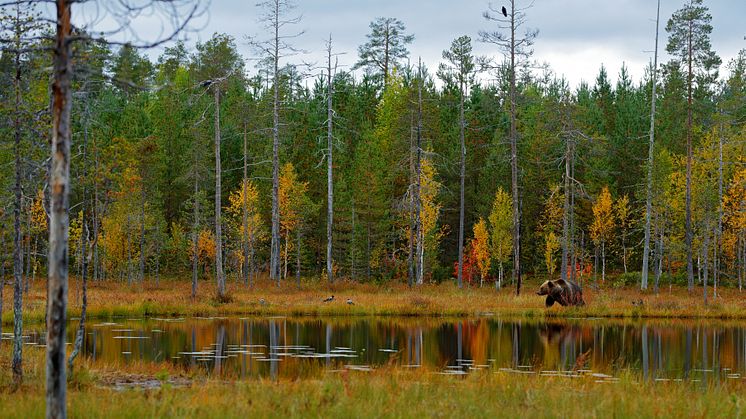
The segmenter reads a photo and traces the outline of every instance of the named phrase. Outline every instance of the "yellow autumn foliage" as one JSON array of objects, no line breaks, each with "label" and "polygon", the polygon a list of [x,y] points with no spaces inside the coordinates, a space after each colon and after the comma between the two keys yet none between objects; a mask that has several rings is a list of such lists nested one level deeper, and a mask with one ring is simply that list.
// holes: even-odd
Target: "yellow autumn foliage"
[{"label": "yellow autumn foliage", "polygon": [[473,231],[474,237],[472,240],[472,251],[477,263],[477,267],[480,274],[480,285],[484,280],[488,273],[491,265],[491,255],[489,243],[489,233],[487,228],[487,224],[484,219],[480,217],[479,221],[473,226]]}]

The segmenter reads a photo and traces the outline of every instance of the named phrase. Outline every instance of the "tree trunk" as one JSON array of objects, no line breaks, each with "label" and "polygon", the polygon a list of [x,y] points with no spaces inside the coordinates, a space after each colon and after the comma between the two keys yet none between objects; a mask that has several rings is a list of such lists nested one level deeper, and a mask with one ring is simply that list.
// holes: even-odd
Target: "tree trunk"
[{"label": "tree trunk", "polygon": [[244,121],[243,150],[243,191],[242,214],[243,236],[242,234],[243,248],[243,274],[245,286],[249,286],[249,246],[248,203],[248,198],[247,194],[248,190],[247,156],[248,152],[247,147],[247,125]]},{"label": "tree trunk", "polygon": [[410,137],[409,160],[409,184],[407,189],[409,218],[409,236],[407,260],[408,266],[408,286],[411,288],[416,281],[415,255],[416,249],[416,225],[415,214],[416,212],[415,197],[416,170],[415,165],[415,142],[414,113],[410,111]]},{"label": "tree trunk", "polygon": [[74,361],[81,349],[85,335],[85,325],[87,309],[87,277],[90,252],[87,253],[89,231],[87,221],[87,208],[88,188],[87,165],[88,125],[88,106],[86,101],[86,107],[84,113],[83,134],[83,174],[82,178],[83,184],[81,232],[81,262],[82,266],[81,273],[81,286],[82,298],[81,315],[72,352],[68,360],[68,367],[72,375]]},{"label": "tree trunk", "polygon": [[574,140],[573,143],[573,147],[571,155],[570,170],[570,182],[569,186],[570,200],[569,225],[569,233],[570,239],[568,244],[570,253],[570,279],[574,282],[576,282],[577,264],[577,255],[575,230],[575,195],[574,191],[575,183],[575,179]]},{"label": "tree trunk", "polygon": [[691,188],[692,166],[693,155],[692,144],[692,94],[693,74],[692,63],[693,59],[692,54],[692,23],[691,20],[689,24],[688,43],[688,58],[687,93],[687,139],[686,182],[685,211],[685,235],[687,259],[687,268],[688,290],[691,292],[694,288],[693,263],[693,240],[691,202]]},{"label": "tree trunk", "polygon": [[720,277],[720,249],[723,232],[723,132],[722,125],[718,134],[718,221],[717,230],[715,230],[715,242],[713,260],[713,268],[712,272],[713,286],[712,297],[717,299],[718,284]]},{"label": "tree trunk", "polygon": [[708,270],[709,263],[708,259],[709,253],[709,241],[710,235],[708,225],[709,223],[706,219],[705,224],[704,232],[703,255],[703,265],[704,265],[702,278],[703,282],[703,299],[704,305],[707,305],[708,300],[707,297]]},{"label": "tree trunk", "polygon": [[53,116],[53,130],[50,180],[50,211],[49,234],[47,335],[46,340],[47,363],[46,368],[46,390],[47,418],[66,418],[66,394],[65,347],[68,275],[68,263],[67,258],[69,226],[69,193],[70,189],[69,164],[71,141],[70,117],[72,100],[71,81],[72,76],[71,45],[69,37],[71,33],[71,0],[56,0],[57,23],[56,30],[56,43],[54,49]]},{"label": "tree trunk", "polygon": [[565,165],[564,188],[563,235],[561,270],[561,279],[568,280],[568,259],[570,240],[569,227],[570,201],[570,164],[572,149],[571,140],[568,135],[566,142]]},{"label": "tree trunk", "polygon": [[140,250],[139,273],[139,277],[141,284],[144,283],[145,267],[145,209],[146,193],[144,172],[141,175],[142,183],[141,192],[140,213]]},{"label": "tree trunk", "polygon": [[626,233],[622,231],[622,249],[623,253],[622,257],[624,273],[626,274],[628,272],[627,267],[627,258],[626,237]]},{"label": "tree trunk", "polygon": [[289,231],[285,236],[285,248],[283,260],[284,262],[283,273],[282,277],[284,278],[282,279],[287,279],[288,267],[288,263],[289,243],[290,245],[289,236]]},{"label": "tree trunk", "polygon": [[197,158],[198,154],[195,145],[194,159],[194,174],[195,178],[194,180],[193,225],[193,235],[192,233],[193,247],[192,274],[192,282],[191,297],[194,301],[195,297],[196,299],[198,274],[199,256],[198,242],[199,230],[199,193],[198,182],[199,174],[198,176]]},{"label": "tree trunk", "polygon": [[31,209],[29,205],[25,208],[28,212],[26,223],[27,221],[27,230],[25,246],[26,248],[25,266],[25,271],[23,289],[23,294],[28,294],[31,272],[32,264],[31,266],[32,256],[32,248],[31,244],[34,236],[32,232],[31,219]]},{"label": "tree trunk", "polygon": [[459,192],[460,196],[459,201],[459,223],[458,246],[458,271],[457,284],[459,288],[463,288],[463,259],[464,237],[465,198],[465,160],[466,156],[465,137],[464,94],[464,81],[460,78],[459,93],[459,129],[460,151],[459,155],[460,159],[460,187]]},{"label": "tree trunk", "polygon": [[301,241],[301,234],[300,227],[299,225],[296,234],[297,249],[296,250],[296,279],[297,287],[300,288],[301,268],[301,247],[300,249]]},{"label": "tree trunk", "polygon": [[15,138],[14,151],[15,155],[14,216],[14,246],[13,250],[14,270],[14,327],[12,363],[13,381],[14,388],[20,386],[23,377],[22,356],[22,333],[23,329],[22,320],[23,278],[22,245],[23,247],[21,225],[22,186],[21,181],[22,177],[21,158],[21,117],[20,113],[21,97],[20,36],[20,5],[16,4],[16,18],[15,22],[16,30],[15,73],[14,85],[15,95],[15,107],[14,126]]},{"label": "tree trunk", "polygon": [[279,28],[280,24],[279,19],[279,2],[276,0],[274,14],[274,30],[273,81],[273,153],[272,160],[273,164],[272,181],[272,211],[270,272],[270,277],[277,280],[278,288],[280,284],[280,231],[279,192],[279,108],[280,104],[279,89],[279,49],[280,45]]},{"label": "tree trunk", "polygon": [[655,277],[655,281],[654,288],[656,293],[658,293],[660,280],[662,273],[663,260],[664,244],[664,227],[661,225],[660,229],[656,254],[657,254],[657,267]]},{"label": "tree trunk", "polygon": [[254,246],[254,241],[253,222],[252,225],[252,229],[250,237],[250,243],[249,241],[250,246],[249,259],[248,265],[249,273],[249,287],[253,289],[254,273],[254,251],[255,253]]},{"label": "tree trunk", "polygon": [[605,283],[605,242],[602,241],[601,246],[602,269],[602,283]]},{"label": "tree trunk", "polygon": [[95,171],[93,179],[94,181],[94,198],[92,210],[93,210],[93,215],[92,219],[93,223],[93,279],[96,283],[99,279],[99,254],[97,242],[98,242],[99,230],[99,223],[98,219],[99,215],[98,184],[99,167],[98,152],[98,148],[95,141],[95,136],[94,139],[94,147]]},{"label": "tree trunk", "polygon": [[353,196],[351,204],[351,221],[352,225],[351,230],[351,234],[350,257],[351,261],[350,274],[352,280],[355,280],[355,250],[356,242],[355,237],[356,239],[355,228],[355,202]]},{"label": "tree trunk", "polygon": [[424,235],[421,216],[422,210],[421,188],[422,176],[422,166],[421,162],[422,154],[422,85],[423,81],[422,76],[422,66],[420,61],[419,70],[418,93],[418,118],[416,134],[416,152],[415,169],[416,173],[415,196],[415,231],[417,240],[415,269],[416,267],[416,283],[419,285],[423,284],[424,268]]},{"label": "tree trunk", "polygon": [[159,276],[160,258],[161,244],[160,229],[160,225],[156,222],[156,233],[157,239],[156,237],[155,262],[155,285],[157,289],[159,286]]},{"label": "tree trunk", "polygon": [[220,96],[219,83],[214,83],[215,117],[214,123],[215,139],[215,237],[215,253],[216,277],[218,298],[221,300],[225,298],[225,277],[223,269],[222,244],[221,197],[221,180],[222,176],[221,163],[220,105]]},{"label": "tree trunk", "polygon": [[132,255],[131,224],[131,218],[129,215],[127,218],[127,250],[128,254],[127,265],[127,276],[128,286],[132,286]]},{"label": "tree trunk", "polygon": [[[648,279],[651,231],[652,196],[653,192],[653,173],[654,151],[656,102],[657,78],[658,40],[658,33],[660,13],[660,0],[657,3],[656,28],[654,62],[652,72],[652,83],[651,106],[649,137],[646,197],[644,243],[641,277],[641,289],[647,289],[648,283]],[[657,293],[658,287],[658,279],[656,276],[656,284],[655,288]]]},{"label": "tree trunk", "polygon": [[503,276],[503,264],[501,260],[499,263],[498,281],[497,279],[496,286],[496,290],[500,290],[501,288]]},{"label": "tree trunk", "polygon": [[510,125],[511,167],[511,181],[513,212],[513,233],[514,261],[513,278],[516,284],[516,295],[520,295],[521,287],[520,248],[520,219],[518,173],[517,138],[516,113],[516,23],[515,19],[516,15],[515,0],[511,0],[510,21],[510,29],[511,33],[510,46]]},{"label": "tree trunk", "polygon": [[[2,333],[2,324],[3,302],[3,294],[5,283],[5,268],[6,258],[5,253],[6,249],[5,236],[5,232],[3,229],[0,233],[0,247],[2,255],[0,258],[0,336]],[[739,278],[740,281],[740,275]]]},{"label": "tree trunk", "polygon": [[326,264],[328,279],[330,283],[334,283],[333,270],[333,261],[332,257],[333,243],[333,155],[333,86],[331,61],[332,41],[330,35],[328,50],[327,107],[327,181],[327,235]]}]

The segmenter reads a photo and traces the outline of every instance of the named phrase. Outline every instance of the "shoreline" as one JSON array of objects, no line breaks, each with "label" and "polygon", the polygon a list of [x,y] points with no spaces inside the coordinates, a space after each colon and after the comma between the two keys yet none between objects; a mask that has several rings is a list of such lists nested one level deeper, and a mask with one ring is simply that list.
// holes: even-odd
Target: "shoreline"
[{"label": "shoreline", "polygon": [[[250,289],[234,282],[228,284],[229,300],[221,303],[216,300],[211,282],[201,281],[196,300],[190,298],[190,282],[164,279],[157,288],[150,283],[129,286],[119,283],[89,283],[87,317],[92,320],[126,317],[266,316],[313,317],[413,317],[454,318],[499,316],[530,319],[557,319],[580,318],[629,319],[746,320],[746,294],[730,288],[721,289],[718,299],[704,307],[699,292],[688,293],[685,287],[676,287],[657,294],[630,287],[620,288],[606,287],[595,290],[588,287],[583,291],[587,305],[580,307],[559,307],[545,308],[543,298],[530,291],[539,284],[529,281],[520,296],[514,296],[512,288],[504,288],[499,292],[490,287],[457,289],[453,284],[425,285],[410,289],[400,284],[378,285],[343,282],[332,284],[304,281],[298,289],[294,283],[286,283],[279,287],[263,279]],[[46,305],[42,281],[36,280],[24,298],[24,324],[43,323]],[[75,279],[70,282],[68,314],[70,320],[80,316],[79,280]],[[4,294],[2,326],[12,325],[12,291]],[[330,295],[336,296],[333,302],[322,302]],[[349,298],[354,304],[347,304]]]}]

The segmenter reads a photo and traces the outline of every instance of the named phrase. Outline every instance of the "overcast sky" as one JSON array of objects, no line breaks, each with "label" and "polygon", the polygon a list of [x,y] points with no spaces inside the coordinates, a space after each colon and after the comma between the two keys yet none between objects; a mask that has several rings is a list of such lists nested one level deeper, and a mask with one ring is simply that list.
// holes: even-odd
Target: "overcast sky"
[{"label": "overcast sky", "polygon": [[[534,58],[539,63],[548,63],[554,72],[565,77],[574,87],[582,80],[593,82],[602,63],[614,81],[622,64],[626,63],[635,80],[639,80],[652,56],[654,41],[656,2],[652,0],[535,0],[533,7],[527,11],[527,27],[539,29]],[[339,59],[341,65],[352,65],[357,59],[357,47],[366,41],[370,21],[377,17],[397,17],[416,38],[409,48],[411,60],[419,58],[433,71],[441,60],[441,54],[454,38],[463,35],[472,37],[476,54],[494,56],[500,54],[494,46],[478,42],[478,31],[494,29],[494,24],[481,17],[488,4],[486,0],[298,0],[296,14],[302,14],[302,21],[294,28],[288,28],[287,33],[305,31],[293,44],[309,52],[302,60],[324,63],[324,42],[332,33],[335,51],[347,53]],[[255,6],[256,0],[212,0],[207,14],[193,25],[199,28],[187,34],[188,44],[207,40],[216,32],[226,33],[234,37],[241,53],[247,58],[251,57],[251,51],[244,40],[246,35],[265,35],[257,17],[260,10]],[[746,0],[704,0],[713,17],[712,45],[726,65],[746,44],[745,36]],[[662,63],[668,60],[665,50],[667,38],[665,26],[672,13],[683,5],[684,0],[661,0],[660,50]],[[156,25],[136,23],[139,33],[157,32]],[[492,2],[497,8],[508,0]],[[156,50],[149,53],[155,57],[160,53]],[[519,5],[528,1],[517,0]]]}]

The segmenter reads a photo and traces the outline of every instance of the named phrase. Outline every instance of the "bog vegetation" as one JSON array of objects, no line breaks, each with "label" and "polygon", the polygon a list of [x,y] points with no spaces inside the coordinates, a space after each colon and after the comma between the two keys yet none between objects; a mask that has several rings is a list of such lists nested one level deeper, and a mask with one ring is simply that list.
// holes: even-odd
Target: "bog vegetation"
[{"label": "bog vegetation", "polygon": [[[455,33],[452,45],[443,45],[443,64],[426,69],[408,49],[415,36],[396,18],[376,18],[352,68],[337,68],[333,35],[325,45],[328,60],[316,69],[301,63],[291,42],[300,29],[300,15],[289,0],[270,0],[245,13],[264,16],[267,33],[238,38],[220,32],[194,45],[174,41],[155,58],[131,43],[106,38],[69,23],[74,1],[58,0],[56,27],[34,0],[0,2],[0,135],[7,140],[0,143],[0,283],[13,282],[14,382],[21,382],[22,313],[50,321],[50,356],[63,357],[68,272],[80,279],[83,308],[89,281],[94,287],[92,306],[117,303],[120,293],[144,302],[151,290],[170,289],[169,303],[189,307],[241,305],[257,282],[270,280],[288,293],[292,283],[306,293],[338,281],[422,294],[435,308],[449,310],[443,299],[462,297],[450,287],[512,287],[501,293],[500,303],[520,311],[524,278],[562,277],[586,286],[626,285],[657,291],[674,284],[703,290],[702,312],[736,311],[746,268],[746,49],[724,64],[710,45],[711,17],[702,0],[689,0],[665,22],[665,48],[672,58],[658,66],[658,52],[641,80],[633,80],[627,68],[600,68],[594,81],[573,86],[549,68],[535,69],[531,46],[542,39],[526,25],[531,9],[512,1],[507,9],[488,8],[475,39]],[[114,15],[124,22],[148,7],[125,1]],[[190,1],[180,0],[171,17],[187,22],[196,15]],[[495,48],[489,57],[474,56],[471,43],[480,41]],[[252,45],[252,56],[239,54],[239,43]],[[24,304],[23,297],[37,295],[35,305]],[[48,276],[50,304],[43,297]],[[373,385],[390,386],[382,377]]]}]

